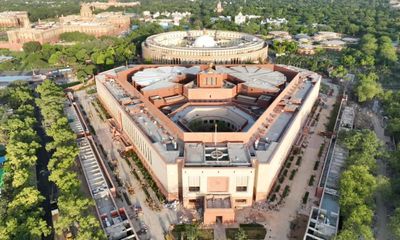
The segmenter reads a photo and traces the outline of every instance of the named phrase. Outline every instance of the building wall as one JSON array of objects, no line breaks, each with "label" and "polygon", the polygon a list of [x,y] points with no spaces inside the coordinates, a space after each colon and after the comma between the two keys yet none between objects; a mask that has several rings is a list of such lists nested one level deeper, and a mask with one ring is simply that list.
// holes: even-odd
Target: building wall
[{"label": "building wall", "polygon": [[208,208],[206,209],[205,209],[203,222],[207,225],[208,224],[215,224],[216,222],[216,218],[221,215],[223,223],[233,223],[235,220],[235,214],[234,209],[230,208],[226,209],[212,209]]},{"label": "building wall", "polygon": [[160,89],[148,90],[145,89],[141,90],[142,94],[146,97],[155,96],[166,97],[175,95],[182,94],[182,85],[178,84],[177,84],[173,86]]},{"label": "building wall", "polygon": [[272,160],[268,163],[264,163],[258,162],[257,165],[256,187],[257,189],[256,197],[256,201],[264,200],[268,195],[276,179],[280,169],[290,151],[293,144],[295,140],[314,104],[318,96],[320,85],[320,81],[316,82],[305,101],[304,101],[296,115],[286,130],[280,140],[280,142],[272,154],[271,158]]},{"label": "building wall", "polygon": [[26,24],[30,24],[29,23],[28,13],[24,11],[20,12],[12,12],[0,13],[0,27],[27,27]]},{"label": "building wall", "polygon": [[[151,143],[147,137],[136,125],[130,117],[99,80],[96,80],[97,91],[100,99],[110,113],[114,117],[133,144],[139,156],[160,187],[161,191],[171,199],[176,199],[181,188],[185,207],[190,205],[188,201],[211,194],[230,194],[234,208],[252,204],[254,194],[256,200],[265,200],[289,151],[310,111],[318,95],[320,84],[318,80],[310,91],[294,117],[271,155],[271,162],[263,163],[254,159],[252,167],[233,167],[229,168],[219,167],[181,167],[179,161],[168,164],[158,152],[155,145]],[[165,128],[170,130],[180,138],[188,142],[213,142],[213,134],[204,133],[200,134],[187,132],[183,133],[172,121],[151,104],[147,98],[143,96],[126,80],[133,70],[119,72],[116,79],[124,89],[138,97],[144,102],[148,109],[163,125],[165,120]],[[218,141],[245,142],[258,132],[259,127],[268,117],[283,97],[293,94],[292,90],[297,88],[300,79],[297,73],[287,70],[284,75],[293,78],[290,83],[274,101],[266,111],[247,133],[221,133],[218,137]],[[246,192],[237,192],[235,183],[238,176],[246,176],[248,183]],[[200,190],[196,192],[189,192],[189,178],[198,176]],[[224,184],[224,179],[228,179],[226,191],[210,191],[210,184]],[[241,202],[245,199],[245,203]]]},{"label": "building wall", "polygon": [[[197,30],[193,30],[188,32],[183,31],[179,31],[164,33],[152,36],[142,43],[142,55],[145,60],[150,60],[156,63],[171,63],[182,64],[205,63],[212,62],[228,64],[229,63],[237,63],[258,62],[267,58],[268,46],[262,41],[252,42],[254,36],[238,32],[228,31],[219,31],[209,30],[203,31]],[[175,47],[172,45],[177,45],[181,39],[188,36],[193,37],[198,37],[205,34],[212,36],[217,35],[217,37],[232,39],[246,38],[250,43],[245,46],[214,48],[197,49],[182,47]]]},{"label": "building wall", "polygon": [[102,84],[100,80],[96,80],[96,85],[99,98],[112,117],[118,121],[123,131],[128,137],[135,148],[136,152],[158,185],[163,194],[172,198],[172,199],[176,199],[178,195],[178,164],[176,163],[167,164],[156,150],[154,145],[142,131],[136,125],[136,124],[125,110],[121,106],[117,100],[109,93],[106,87]]},{"label": "building wall", "polygon": [[[96,18],[94,17],[87,20],[95,24],[86,24],[82,23],[70,24],[66,22],[75,19],[82,19],[78,16],[69,16],[60,18],[60,25],[53,26],[48,29],[44,29],[26,28],[14,30],[7,31],[9,43],[14,44],[21,44],[32,41],[37,41],[42,44],[47,43],[54,43],[59,41],[59,37],[62,33],[69,32],[76,32],[74,31],[85,33],[97,37],[111,35],[115,35],[120,33],[129,29],[130,23],[130,18],[121,14],[116,14],[114,15],[106,16],[106,20],[102,19],[100,23],[96,25]],[[108,23],[106,24],[99,24],[101,23]]]},{"label": "building wall", "polygon": [[190,88],[184,87],[184,95],[190,100],[228,100],[232,98],[236,95],[236,87],[230,89],[224,88],[217,88],[213,89],[207,88]]},{"label": "building wall", "polygon": [[[190,207],[189,200],[214,194],[229,194],[232,200],[233,207],[237,207],[250,206],[252,203],[253,190],[254,186],[255,169],[252,167],[182,167],[182,193],[184,206]],[[247,191],[241,192],[236,191],[237,177],[247,177]],[[195,180],[197,177],[200,184],[200,192],[190,192],[189,190],[190,182]],[[246,199],[246,204],[236,202],[237,199]],[[224,189],[228,191],[219,191],[217,192],[211,190]]]},{"label": "building wall", "polygon": [[[190,49],[177,51],[176,49],[153,46],[147,46],[144,41],[142,45],[142,55],[143,59],[151,61],[155,63],[183,63],[188,64],[213,62],[225,64],[246,63],[259,62],[260,58],[262,60],[267,59],[268,47],[266,46],[261,49],[253,50],[244,48],[240,49],[224,50],[216,50],[209,52],[205,50],[196,52]],[[245,52],[241,52],[245,50]]]}]

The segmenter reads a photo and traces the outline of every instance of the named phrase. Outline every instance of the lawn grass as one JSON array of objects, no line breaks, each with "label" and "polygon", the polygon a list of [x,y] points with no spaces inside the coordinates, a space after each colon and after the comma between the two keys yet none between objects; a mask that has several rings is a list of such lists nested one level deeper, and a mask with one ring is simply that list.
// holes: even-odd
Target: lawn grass
[{"label": "lawn grass", "polygon": [[[263,225],[258,224],[254,223],[252,224],[240,224],[240,228],[244,230],[249,240],[253,239],[256,240],[260,239],[264,239],[266,234],[266,230]],[[237,228],[227,228],[226,230],[226,234],[227,240],[235,240],[235,236],[239,229]]]},{"label": "lawn grass", "polygon": [[[175,225],[174,229],[172,231],[172,235],[173,235],[175,239],[177,239],[181,240],[182,235],[184,240],[186,240],[187,239],[185,235],[185,227],[190,224],[178,224],[180,225]],[[205,240],[214,239],[214,230],[212,229],[199,229],[199,240]]]}]

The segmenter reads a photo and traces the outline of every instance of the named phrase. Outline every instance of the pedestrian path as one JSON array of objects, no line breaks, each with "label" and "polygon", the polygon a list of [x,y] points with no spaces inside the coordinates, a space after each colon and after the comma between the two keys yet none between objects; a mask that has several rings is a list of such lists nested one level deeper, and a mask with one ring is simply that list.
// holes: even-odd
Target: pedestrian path
[{"label": "pedestrian path", "polygon": [[216,224],[215,223],[214,230],[214,239],[217,240],[226,240],[226,233],[224,225],[220,223]]}]

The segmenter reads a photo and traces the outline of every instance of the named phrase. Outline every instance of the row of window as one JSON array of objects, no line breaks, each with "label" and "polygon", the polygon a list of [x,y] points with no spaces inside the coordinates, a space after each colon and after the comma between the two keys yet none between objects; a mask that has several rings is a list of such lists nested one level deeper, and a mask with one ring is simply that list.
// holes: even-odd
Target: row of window
[{"label": "row of window", "polygon": [[[122,116],[122,121],[123,127],[125,131],[131,138],[135,146],[145,158],[149,163],[151,166],[152,164],[152,155],[151,150],[150,148],[142,138],[142,134],[139,131],[134,125],[131,121],[127,113],[124,112]],[[118,104],[112,95],[107,91],[105,86],[99,85],[98,89],[99,91],[99,95],[101,96],[105,96],[105,98],[102,98],[109,107],[107,108],[111,110],[111,114],[115,117],[119,115],[119,112],[117,107],[111,107],[114,105]]]},{"label": "row of window", "polygon": [[[243,204],[247,204],[247,199],[235,199],[235,203],[238,204],[242,205]],[[197,204],[197,199],[189,199],[189,205],[194,206]]]},{"label": "row of window", "polygon": [[217,77],[208,77],[204,79],[203,80],[203,84],[206,85],[216,85],[217,83]]},{"label": "row of window", "polygon": [[[200,186],[189,186],[188,190],[190,191],[188,192],[200,192]],[[247,192],[247,186],[237,186],[236,188],[236,192]]]},{"label": "row of window", "polygon": [[151,166],[152,164],[152,155],[150,147],[146,143],[142,138],[142,134],[139,131],[130,120],[128,116],[124,115],[127,113],[124,113],[123,118],[123,126],[125,130],[132,139],[133,137],[133,142],[136,147],[141,153],[149,163]]}]

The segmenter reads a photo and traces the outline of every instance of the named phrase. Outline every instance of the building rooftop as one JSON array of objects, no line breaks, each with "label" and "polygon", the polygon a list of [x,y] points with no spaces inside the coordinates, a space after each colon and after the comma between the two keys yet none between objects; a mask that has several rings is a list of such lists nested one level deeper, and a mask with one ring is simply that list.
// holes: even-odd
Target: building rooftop
[{"label": "building rooftop", "polygon": [[188,68],[184,67],[176,66],[164,66],[166,67],[147,68],[137,72],[132,76],[132,82],[139,86],[143,87],[143,90],[152,90],[164,88],[175,84],[177,77],[181,75],[188,74],[194,75],[200,72],[200,67],[198,66]]},{"label": "building rooftop", "polygon": [[262,39],[255,36],[249,34],[229,31],[209,30],[191,30],[189,31],[179,31],[163,33],[151,36],[146,39],[145,43],[151,45],[181,49],[190,49],[195,51],[197,50],[210,49],[214,50],[225,49],[229,49],[242,48],[255,45],[265,43]]},{"label": "building rooftop", "polygon": [[185,146],[185,163],[186,166],[205,166],[209,165],[218,166],[250,166],[250,155],[248,149],[245,144],[237,143],[220,144],[216,145],[200,143],[186,143]]},{"label": "building rooftop", "polygon": [[237,78],[244,82],[243,84],[248,87],[252,87],[261,88],[273,92],[279,91],[279,87],[286,82],[286,77],[283,73],[264,68],[253,66],[239,66],[231,67],[217,66],[216,68],[219,73],[226,73]]},{"label": "building rooftop", "polygon": [[[261,163],[268,163],[286,129],[290,125],[293,118],[320,76],[312,72],[294,67],[292,74],[302,73],[294,85],[290,83],[292,77],[279,71],[274,71],[271,66],[259,66],[255,65],[241,66],[217,66],[210,71],[212,77],[217,76],[235,86],[230,88],[221,87],[223,91],[230,93],[231,101],[225,99],[209,101],[208,97],[204,99],[191,99],[183,90],[188,84],[196,81],[195,74],[208,72],[203,64],[190,67],[176,66],[155,66],[147,67],[139,66],[132,68],[120,68],[105,72],[96,77],[109,91],[154,146],[167,163],[175,163],[179,157],[183,157],[186,166],[215,166],[226,167],[251,166],[251,156],[255,156]],[[253,96],[236,89],[240,84],[257,87],[263,91]],[[277,101],[270,113],[264,115],[270,104],[276,100],[278,94],[289,82],[292,86],[289,91]],[[146,88],[161,90],[144,96]],[[204,91],[200,85],[192,91]],[[279,64],[277,69],[283,68],[292,69]],[[212,87],[209,91],[220,90]],[[179,84],[179,88],[169,84]],[[273,91],[272,95],[264,93]],[[186,75],[192,75],[188,79]],[[132,87],[128,92],[128,86]],[[257,122],[257,128],[253,127]],[[166,103],[171,100],[172,104]],[[197,77],[208,77],[201,75]]]},{"label": "building rooftop", "polygon": [[13,17],[19,15],[23,15],[27,14],[27,11],[3,11],[5,12],[0,12],[0,18],[6,18]]}]

